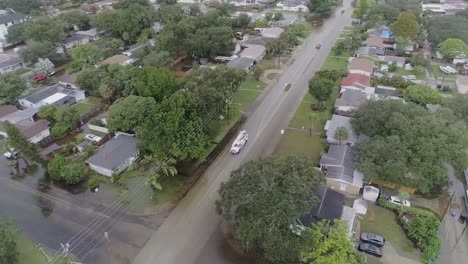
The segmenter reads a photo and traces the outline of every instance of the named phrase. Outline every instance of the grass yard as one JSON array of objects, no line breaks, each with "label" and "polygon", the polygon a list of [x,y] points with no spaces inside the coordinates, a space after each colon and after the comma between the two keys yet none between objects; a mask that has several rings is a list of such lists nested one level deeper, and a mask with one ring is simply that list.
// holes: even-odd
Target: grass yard
[{"label": "grass yard", "polygon": [[397,69],[395,73],[399,74],[400,76],[407,75],[415,75],[418,80],[426,80],[426,76],[425,72],[418,72],[405,70],[404,68],[397,67]]},{"label": "grass yard", "polygon": [[347,69],[348,59],[345,57],[328,56],[325,62],[322,67],[322,69],[331,69],[329,70],[338,69]]},{"label": "grass yard", "polygon": [[73,105],[72,108],[78,111],[79,115],[82,115],[88,113],[94,106],[95,105],[88,104],[84,102],[80,102],[80,103]]},{"label": "grass yard", "polygon": [[387,241],[396,249],[399,255],[416,260],[420,260],[419,254],[417,250],[413,245],[411,241],[407,238],[403,230],[400,226],[396,221],[396,216],[394,212],[385,208],[374,205],[370,205],[368,208],[367,213],[360,221],[361,226],[360,229],[361,232],[369,232],[378,234],[384,236]]},{"label": "grass yard", "polygon": [[441,81],[444,77],[445,75],[445,80],[454,81],[456,80],[456,75],[446,74],[441,71],[439,67],[442,64],[431,64],[431,67],[433,75],[439,80],[437,81]]},{"label": "grass yard", "polygon": [[28,72],[32,70],[28,68],[22,68],[20,69],[19,69],[13,72],[16,76],[17,74],[18,76]]}]

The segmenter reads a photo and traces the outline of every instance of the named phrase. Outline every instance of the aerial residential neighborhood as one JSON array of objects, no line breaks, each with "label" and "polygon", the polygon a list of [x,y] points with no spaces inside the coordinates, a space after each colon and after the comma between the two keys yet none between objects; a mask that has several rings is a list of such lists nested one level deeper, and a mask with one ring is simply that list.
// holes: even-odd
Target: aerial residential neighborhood
[{"label": "aerial residential neighborhood", "polygon": [[468,263],[468,32],[468,3],[463,0],[230,0],[226,1],[168,0],[0,0],[0,195],[0,263],[80,263],[255,264],[319,264]]}]

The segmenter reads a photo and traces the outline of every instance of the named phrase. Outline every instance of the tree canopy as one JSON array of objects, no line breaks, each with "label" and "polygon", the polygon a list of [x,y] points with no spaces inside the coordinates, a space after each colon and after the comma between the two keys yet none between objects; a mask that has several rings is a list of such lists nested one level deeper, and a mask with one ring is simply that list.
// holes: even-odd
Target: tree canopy
[{"label": "tree canopy", "polygon": [[316,203],[317,199],[312,189],[322,183],[325,177],[316,169],[313,161],[308,157],[282,156],[280,157],[270,157],[248,162],[232,173],[230,179],[221,185],[219,192],[220,198],[216,203],[217,211],[226,221],[234,226],[235,237],[239,240],[243,247],[248,250],[256,250],[263,253],[268,261],[274,263],[294,263],[298,260],[304,241],[304,236],[298,236],[291,231],[290,225],[299,224],[298,219],[307,213]]},{"label": "tree canopy", "polygon": [[449,38],[444,41],[438,45],[438,49],[439,51],[444,57],[445,58],[450,60],[455,58],[459,56],[463,56],[468,53],[468,45],[460,39]]},{"label": "tree canopy", "polygon": [[407,88],[404,92],[404,96],[405,100],[413,102],[417,104],[423,105],[423,106],[427,104],[440,104],[442,101],[442,95],[435,89],[427,85],[419,84],[415,85],[414,85],[407,87]]},{"label": "tree canopy", "polygon": [[24,38],[28,40],[32,40],[40,42],[59,42],[66,38],[65,29],[68,26],[64,22],[60,20],[47,17],[41,17],[32,21],[26,22],[24,30]]},{"label": "tree canopy", "polygon": [[164,68],[145,67],[138,73],[134,81],[134,85],[135,89],[140,96],[149,97],[153,97],[159,104],[164,98],[169,96],[179,89],[179,85],[174,75],[168,69]]},{"label": "tree canopy", "polygon": [[16,102],[16,101],[22,94],[26,89],[26,81],[19,76],[12,73],[8,73],[10,74],[6,74],[0,75],[0,100],[4,101],[5,103],[9,103],[11,104]]},{"label": "tree canopy", "polygon": [[430,193],[437,192],[447,184],[447,172],[445,166],[446,161],[458,168],[463,168],[466,154],[463,150],[466,145],[466,124],[457,120],[455,116],[449,112],[440,110],[432,113],[420,106],[410,103],[405,104],[399,101],[390,100],[367,102],[354,112],[353,127],[357,134],[364,134],[370,137],[369,142],[357,145],[357,167],[365,176],[368,180],[376,179],[414,188],[421,193]]},{"label": "tree canopy", "polygon": [[101,50],[99,48],[92,44],[84,44],[76,47],[71,50],[71,55],[73,59],[72,68],[73,71],[80,71],[86,68],[94,65],[103,58],[103,54]]},{"label": "tree canopy", "polygon": [[11,264],[18,263],[19,252],[18,251],[16,239],[16,235],[18,231],[13,223],[4,219],[0,219],[0,263],[5,264]]},{"label": "tree canopy", "polygon": [[458,119],[465,121],[468,125],[468,95],[464,94],[459,94],[456,96],[449,97],[443,99],[443,106],[450,109]]},{"label": "tree canopy", "polygon": [[413,12],[409,11],[408,11],[399,15],[395,22],[390,26],[392,30],[393,33],[398,37],[400,37],[406,39],[415,40],[418,35],[420,31],[420,26],[418,21],[417,18]]},{"label": "tree canopy", "polygon": [[49,162],[47,169],[48,169],[49,176],[52,180],[57,181],[61,181],[69,185],[77,184],[84,180],[87,176],[86,164],[80,161],[76,161],[58,154]]},{"label": "tree canopy", "polygon": [[124,98],[119,99],[113,103],[109,109],[108,114],[107,122],[109,131],[114,132],[120,131],[123,132],[133,132],[138,131],[145,122],[148,117],[157,110],[157,106],[156,102],[153,98],[149,97],[144,97],[131,95]]},{"label": "tree canopy", "polygon": [[43,158],[42,158],[36,145],[28,141],[28,140],[20,131],[15,125],[10,123],[9,121],[4,122],[5,131],[8,136],[8,142],[11,147],[16,148],[21,155],[27,160],[36,162],[41,163],[43,162]]},{"label": "tree canopy", "polygon": [[306,244],[305,248],[301,253],[301,262],[307,264],[358,264],[363,263],[362,257],[355,249],[352,242],[348,238],[348,225],[346,221],[342,220],[335,220],[333,224],[327,221],[318,222],[304,232],[304,236],[306,236]]},{"label": "tree canopy", "polygon": [[63,55],[57,53],[57,49],[51,42],[47,42],[27,41],[27,47],[19,51],[22,58],[26,61],[33,63],[37,62],[39,58],[47,58],[55,64],[58,65],[64,61]]},{"label": "tree canopy", "polygon": [[311,12],[315,12],[321,15],[323,15],[327,16],[332,14],[335,9],[338,5],[338,1],[336,0],[320,0],[316,1],[311,1],[308,5],[308,7]]},{"label": "tree canopy", "polygon": [[33,13],[34,11],[38,11],[41,6],[41,1],[39,0],[2,0],[4,1],[0,1],[0,9],[10,8],[16,11],[17,12],[19,12],[27,14]]},{"label": "tree canopy", "polygon": [[153,52],[149,54],[145,57],[143,59],[143,65],[150,67],[155,67],[157,68],[162,67],[171,68],[174,63],[174,59],[171,56],[169,52],[165,51],[162,51],[158,52]]},{"label": "tree canopy", "polygon": [[11,43],[14,44],[26,41],[26,39],[24,35],[25,24],[23,23],[19,23],[21,24],[16,24],[9,27],[8,28],[8,33],[6,37],[6,39],[7,43]]},{"label": "tree canopy", "polygon": [[468,43],[468,18],[461,16],[433,16],[429,18],[426,26],[428,33],[428,39],[433,46],[436,46],[445,41],[446,39],[453,38],[462,40],[465,44]]},{"label": "tree canopy", "polygon": [[336,83],[331,80],[323,78],[319,78],[315,77],[309,81],[309,91],[312,96],[316,99],[317,99],[319,108],[323,106],[324,102],[328,100],[332,93],[334,87],[335,89],[335,84]]}]

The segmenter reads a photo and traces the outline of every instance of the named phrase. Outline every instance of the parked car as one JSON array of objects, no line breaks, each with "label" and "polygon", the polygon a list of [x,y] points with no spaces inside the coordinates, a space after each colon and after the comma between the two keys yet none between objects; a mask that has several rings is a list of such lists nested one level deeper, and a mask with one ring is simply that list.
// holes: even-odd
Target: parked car
[{"label": "parked car", "polygon": [[247,130],[241,130],[236,138],[232,144],[230,152],[233,154],[238,154],[243,147],[244,147],[248,140],[248,135],[246,131]]},{"label": "parked car", "polygon": [[359,251],[367,253],[373,255],[377,257],[382,257],[383,253],[382,248],[376,246],[368,243],[360,243],[358,247],[358,249]]},{"label": "parked car", "polygon": [[32,79],[36,82],[40,82],[43,81],[47,79],[47,75],[45,74],[40,74],[36,76]]},{"label": "parked car", "polygon": [[87,134],[86,136],[85,134],[85,139],[89,140],[90,141],[97,142],[101,141],[102,138],[98,136],[91,134]]},{"label": "parked car", "polygon": [[414,75],[404,75],[401,77],[407,80],[416,80],[416,76]]},{"label": "parked car", "polygon": [[404,199],[402,203],[399,198],[395,196],[385,195],[384,198],[388,201],[394,204],[399,205],[403,204],[403,206],[408,207],[412,206],[411,205],[409,201]]},{"label": "parked car", "polygon": [[10,148],[7,150],[8,151],[4,153],[4,157],[8,159],[16,158],[16,156],[18,153],[15,148]]},{"label": "parked car", "polygon": [[321,44],[317,44],[316,47],[316,49],[320,49],[321,48]]},{"label": "parked car", "polygon": [[447,74],[456,74],[457,72],[458,71],[450,66],[441,66],[443,65],[439,66],[440,70],[443,72]]},{"label": "parked car", "polygon": [[380,247],[384,246],[385,242],[385,238],[379,235],[371,233],[367,233],[363,232],[360,236],[361,241]]}]

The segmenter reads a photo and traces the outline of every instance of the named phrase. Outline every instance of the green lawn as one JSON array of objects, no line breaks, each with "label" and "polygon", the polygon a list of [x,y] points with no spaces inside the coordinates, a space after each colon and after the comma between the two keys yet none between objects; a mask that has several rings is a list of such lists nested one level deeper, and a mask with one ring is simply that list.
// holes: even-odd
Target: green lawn
[{"label": "green lawn", "polygon": [[402,76],[405,75],[415,75],[418,80],[426,80],[426,76],[425,72],[418,72],[405,70],[404,68],[397,67],[396,73]]},{"label": "green lawn", "polygon": [[348,60],[346,57],[342,57],[328,56],[325,62],[322,67],[322,69],[347,69]]},{"label": "green lawn", "polygon": [[434,77],[435,77],[440,81],[442,80],[445,75],[445,80],[453,80],[453,82],[456,78],[456,75],[447,74],[443,73],[440,69],[440,65],[442,64],[431,64],[432,74],[433,72]]},{"label": "green lawn", "polygon": [[31,69],[27,68],[22,68],[20,69],[19,69],[13,72],[15,75],[21,75],[27,72],[31,71]]},{"label": "green lawn", "polygon": [[360,229],[361,232],[366,232],[375,233],[384,236],[387,241],[398,251],[399,255],[410,258],[416,260],[420,260],[419,254],[417,250],[413,245],[411,241],[407,238],[403,230],[400,226],[396,221],[396,216],[394,212],[379,206],[373,205],[368,206],[367,214],[360,221],[361,226]]}]

